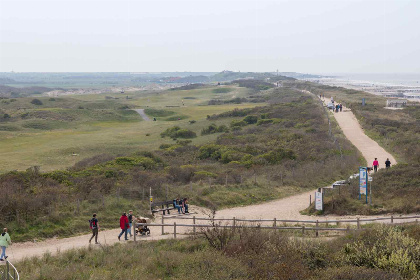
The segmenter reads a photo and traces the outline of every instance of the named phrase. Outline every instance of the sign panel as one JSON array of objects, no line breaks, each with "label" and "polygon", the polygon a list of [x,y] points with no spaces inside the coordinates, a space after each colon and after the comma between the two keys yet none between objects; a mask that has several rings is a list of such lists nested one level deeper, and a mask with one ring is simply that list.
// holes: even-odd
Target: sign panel
[{"label": "sign panel", "polygon": [[360,167],[359,170],[359,194],[363,194],[367,195],[367,182],[368,178],[367,169],[363,167]]},{"label": "sign panel", "polygon": [[318,210],[322,211],[323,209],[323,196],[322,192],[317,192],[319,191],[315,192],[315,209]]}]

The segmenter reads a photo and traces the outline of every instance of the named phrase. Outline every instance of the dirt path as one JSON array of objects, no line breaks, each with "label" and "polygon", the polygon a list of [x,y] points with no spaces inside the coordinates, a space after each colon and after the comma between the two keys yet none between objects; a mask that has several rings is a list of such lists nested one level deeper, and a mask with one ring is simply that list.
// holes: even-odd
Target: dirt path
[{"label": "dirt path", "polygon": [[[257,205],[253,205],[242,207],[237,207],[218,211],[216,217],[221,218],[236,218],[259,219],[259,218],[270,219],[276,218],[279,219],[312,220],[320,219],[319,217],[315,217],[303,216],[298,212],[304,209],[309,205],[309,196],[314,194],[315,190],[308,192],[277,200]],[[368,163],[372,163],[374,157],[378,158],[381,168],[386,158],[390,159],[393,164],[397,163],[394,158],[374,141],[365,135],[353,113],[348,109],[344,107],[344,111],[339,113],[334,113],[334,116],[342,129],[346,137],[358,148],[366,159]],[[82,235],[82,236],[60,239],[52,239],[37,243],[28,242],[24,243],[14,244],[7,250],[11,261],[21,260],[25,257],[40,256],[46,252],[55,253],[73,248],[80,248],[89,246],[88,242],[90,235]],[[111,230],[101,231],[99,235],[99,242],[103,245],[111,245],[118,242],[117,236],[120,231],[119,229]],[[161,235],[161,227],[151,227],[151,237],[140,237],[139,240],[152,240],[172,238],[173,227],[165,227],[165,232],[170,234],[165,235]],[[165,220],[165,223],[192,224],[191,220],[186,220],[178,219],[185,217],[176,215],[169,219]],[[205,211],[201,208],[196,207],[192,207],[192,211],[196,217],[206,217]],[[364,218],[361,216],[327,216],[322,219],[346,219],[358,217]],[[145,120],[150,120],[145,113],[143,109],[135,109]],[[187,232],[186,228],[177,228],[177,232],[181,234]],[[155,222],[159,223],[160,219]],[[100,245],[91,245],[94,246],[102,246]]]},{"label": "dirt path", "polygon": [[142,120],[149,121],[150,121],[150,118],[148,117],[144,111],[144,109],[132,109],[135,111],[144,119]]},{"label": "dirt path", "polygon": [[[347,139],[362,153],[367,162],[368,166],[372,166],[374,158],[378,158],[379,164],[379,168],[384,168],[385,162],[388,157],[392,165],[396,164],[397,162],[393,156],[382,148],[379,144],[370,138],[364,133],[363,129],[360,125],[355,116],[350,109],[343,106],[343,111],[336,113],[332,113]],[[323,101],[325,105],[330,100],[326,98]]]}]

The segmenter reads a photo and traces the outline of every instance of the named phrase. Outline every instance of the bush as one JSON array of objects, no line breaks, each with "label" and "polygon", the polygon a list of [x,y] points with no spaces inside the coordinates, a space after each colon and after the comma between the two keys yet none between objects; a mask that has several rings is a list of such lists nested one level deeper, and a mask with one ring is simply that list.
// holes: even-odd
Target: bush
[{"label": "bush", "polygon": [[420,242],[408,236],[402,232],[401,228],[383,225],[378,225],[373,228],[365,231],[359,236],[355,242],[346,244],[344,248],[345,259],[347,263],[356,266],[364,266],[370,268],[377,268],[402,274],[406,277],[415,277],[420,271]]},{"label": "bush", "polygon": [[163,138],[165,137],[169,137],[173,139],[180,138],[194,138],[196,137],[196,133],[190,130],[186,129],[181,129],[180,127],[176,126],[175,126],[165,130],[165,131],[161,133],[161,137]]},{"label": "bush", "polygon": [[262,119],[258,121],[257,124],[257,125],[261,125],[273,123],[274,120],[272,119]]},{"label": "bush", "polygon": [[201,132],[201,135],[205,135],[217,133],[224,132],[228,132],[229,130],[227,126],[226,125],[222,125],[218,127],[216,124],[212,124],[207,127],[208,128],[203,128]]},{"label": "bush", "polygon": [[258,119],[258,117],[256,116],[251,115],[247,116],[242,120],[248,124],[253,124],[257,123]]},{"label": "bush", "polygon": [[214,144],[207,144],[209,145],[204,145],[200,147],[199,152],[198,158],[201,159],[207,159],[209,158],[217,160],[221,158],[221,152],[222,146]]},{"label": "bush", "polygon": [[242,120],[232,120],[230,125],[232,128],[237,127],[242,127],[247,125],[247,123]]},{"label": "bush", "polygon": [[43,102],[41,100],[37,99],[33,99],[31,102],[31,104],[38,105],[43,105]]}]

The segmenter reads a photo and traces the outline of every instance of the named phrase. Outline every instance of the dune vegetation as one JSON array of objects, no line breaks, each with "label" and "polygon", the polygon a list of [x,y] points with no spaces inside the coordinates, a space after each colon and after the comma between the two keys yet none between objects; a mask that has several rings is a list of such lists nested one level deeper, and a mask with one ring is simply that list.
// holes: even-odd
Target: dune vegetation
[{"label": "dune vegetation", "polygon": [[[136,141],[137,136],[125,133],[119,144],[124,144],[127,148],[120,151],[114,150],[112,144],[105,153],[101,145],[94,146],[96,155],[76,161],[71,168],[48,171],[34,167],[21,171],[8,172],[0,176],[0,187],[7,203],[2,204],[1,226],[7,224],[16,241],[60,235],[69,235],[86,230],[85,222],[92,212],[106,211],[109,220],[101,222],[103,227],[115,225],[121,208],[136,209],[137,213],[147,214],[148,194],[150,186],[156,201],[170,199],[178,196],[189,197],[192,204],[215,208],[229,207],[256,203],[286,196],[323,186],[352,173],[362,161],[359,153],[345,138],[335,125],[332,130],[338,142],[329,135],[328,124],[324,111],[314,97],[288,87],[264,90],[231,86],[233,90],[226,94],[238,94],[243,91],[244,97],[257,96],[267,101],[261,104],[247,103],[231,106],[207,106],[201,98],[211,99],[212,88],[163,92],[146,98],[154,99],[153,104],[164,103],[147,112],[157,114],[157,121],[128,122],[128,126],[135,125],[141,128],[141,140],[150,144],[142,146]],[[171,101],[193,95],[198,99],[183,99],[193,103],[185,108],[166,107],[168,96]],[[189,120],[176,122],[160,120],[161,116],[165,116],[180,112],[190,116]],[[98,137],[105,138],[107,129],[113,132],[124,127],[121,123],[113,122],[111,127],[98,128]],[[78,149],[67,149],[69,153],[82,153],[85,143]],[[93,96],[82,96],[78,98],[89,103]],[[51,161],[55,160],[54,153],[50,152]],[[115,141],[119,137],[100,141]],[[57,145],[64,145],[57,139]],[[213,125],[219,129],[212,131]],[[87,137],[96,137],[88,133]]]}]

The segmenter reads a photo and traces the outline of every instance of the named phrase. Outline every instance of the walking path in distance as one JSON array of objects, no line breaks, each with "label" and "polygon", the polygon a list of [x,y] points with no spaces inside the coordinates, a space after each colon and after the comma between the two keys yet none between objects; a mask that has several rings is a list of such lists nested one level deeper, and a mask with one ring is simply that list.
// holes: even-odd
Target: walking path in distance
[{"label": "walking path in distance", "polygon": [[[235,218],[257,219],[261,218],[268,219],[285,219],[300,220],[347,219],[359,217],[366,218],[369,216],[334,216],[318,217],[301,215],[299,212],[309,206],[309,196],[314,194],[316,190],[265,203],[241,207],[237,207],[221,210],[216,213],[217,218]],[[396,163],[394,157],[387,152],[374,141],[365,135],[353,113],[349,109],[344,108],[343,112],[333,114],[346,137],[359,149],[370,165],[375,157],[377,157],[382,167],[386,158],[390,159],[393,165]],[[25,257],[40,256],[47,252],[55,253],[73,248],[78,248],[87,247],[90,234],[70,238],[58,239],[51,239],[36,243],[28,242],[24,243],[14,244],[7,250],[12,262],[20,261]],[[117,236],[120,231],[119,229],[99,231],[99,242],[104,245],[111,245],[118,242]],[[165,227],[165,232],[170,234],[161,235],[161,227],[150,227],[151,231],[151,237],[139,237],[138,240],[154,240],[172,238],[173,227]],[[165,223],[192,224],[192,220],[182,220],[183,215],[172,217],[175,219],[165,220]],[[192,206],[192,212],[196,212],[196,217],[206,217],[202,208]],[[135,110],[146,120],[150,120],[145,114],[143,109]],[[182,234],[188,230],[184,227],[177,228],[177,233]],[[155,222],[160,223],[160,217],[158,217]],[[376,217],[386,217],[383,215]]]},{"label": "walking path in distance", "polygon": [[135,111],[139,114],[140,114],[140,116],[144,119],[142,120],[149,121],[150,121],[150,119],[146,114],[144,111],[144,109],[132,109]]}]

